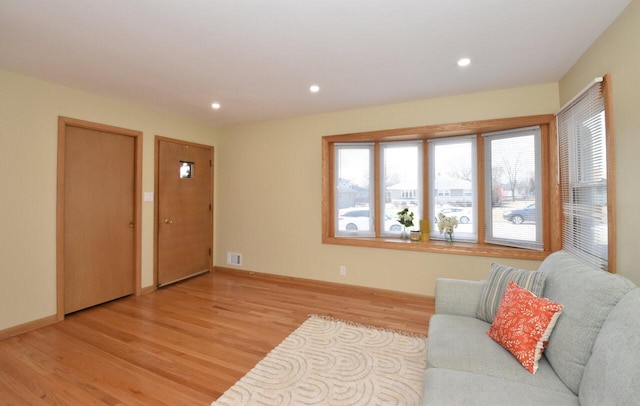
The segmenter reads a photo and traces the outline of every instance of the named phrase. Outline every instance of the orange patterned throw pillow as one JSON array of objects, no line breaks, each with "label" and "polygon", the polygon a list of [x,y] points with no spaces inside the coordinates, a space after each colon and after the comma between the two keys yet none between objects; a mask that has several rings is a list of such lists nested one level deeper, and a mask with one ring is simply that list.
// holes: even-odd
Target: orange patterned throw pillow
[{"label": "orange patterned throw pillow", "polygon": [[517,360],[530,372],[534,374],[537,370],[539,360],[546,346],[557,319],[561,313],[562,305],[544,298],[540,298],[511,281],[506,290],[493,322],[487,333],[490,337],[514,355]]}]

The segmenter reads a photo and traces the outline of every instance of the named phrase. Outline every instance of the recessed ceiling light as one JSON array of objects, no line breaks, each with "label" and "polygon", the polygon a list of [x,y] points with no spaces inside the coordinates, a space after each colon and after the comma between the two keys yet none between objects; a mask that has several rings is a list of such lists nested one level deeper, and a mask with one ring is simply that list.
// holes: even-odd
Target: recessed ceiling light
[{"label": "recessed ceiling light", "polygon": [[215,110],[217,110],[221,108],[221,105],[219,103],[215,102],[211,104],[211,108]]},{"label": "recessed ceiling light", "polygon": [[472,61],[468,58],[462,58],[457,62],[458,66],[463,67],[468,66],[471,62]]},{"label": "recessed ceiling light", "polygon": [[320,88],[318,85],[311,85],[309,89],[310,92],[315,93],[319,92]]}]

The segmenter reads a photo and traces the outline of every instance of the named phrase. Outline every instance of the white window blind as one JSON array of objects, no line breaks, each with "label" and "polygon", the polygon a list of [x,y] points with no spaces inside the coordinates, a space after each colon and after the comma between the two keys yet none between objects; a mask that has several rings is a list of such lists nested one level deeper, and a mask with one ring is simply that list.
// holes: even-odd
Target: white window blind
[{"label": "white window blind", "polygon": [[602,89],[602,78],[598,78],[563,108],[557,115],[559,163],[559,177],[562,200],[562,212],[563,218],[562,227],[563,249],[572,253],[603,269],[608,270],[607,171],[608,162],[607,155],[607,137],[605,123],[604,99]]}]

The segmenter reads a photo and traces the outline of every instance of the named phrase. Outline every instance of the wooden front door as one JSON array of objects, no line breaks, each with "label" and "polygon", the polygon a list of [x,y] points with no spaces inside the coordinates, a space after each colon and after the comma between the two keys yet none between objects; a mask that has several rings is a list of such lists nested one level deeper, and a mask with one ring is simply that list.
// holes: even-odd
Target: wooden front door
[{"label": "wooden front door", "polygon": [[158,137],[156,137],[156,169],[157,215],[156,219],[157,229],[157,285],[162,286],[211,270],[213,230],[212,198],[213,178],[213,147]]},{"label": "wooden front door", "polygon": [[57,255],[62,255],[63,301],[64,315],[73,312],[134,293],[136,280],[136,238],[137,214],[135,198],[137,177],[136,165],[137,136],[109,131],[111,127],[61,118],[59,162],[59,177],[62,181],[58,192],[64,194],[59,202],[59,225],[63,246]]}]

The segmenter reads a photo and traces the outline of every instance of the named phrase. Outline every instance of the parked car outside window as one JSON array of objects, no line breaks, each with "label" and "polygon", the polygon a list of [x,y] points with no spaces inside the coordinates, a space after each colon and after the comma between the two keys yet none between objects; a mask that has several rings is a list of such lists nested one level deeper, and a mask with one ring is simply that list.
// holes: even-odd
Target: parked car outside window
[{"label": "parked car outside window", "polygon": [[[438,212],[448,217],[456,216],[460,224],[469,224],[472,220],[472,216],[470,208],[456,207],[450,207],[448,208],[444,208]],[[434,218],[436,224],[439,220],[437,214]]]},{"label": "parked car outside window", "polygon": [[503,218],[515,224],[521,224],[524,222],[536,222],[536,211],[535,202],[523,208],[505,211],[503,213]]},{"label": "parked car outside window", "polygon": [[[345,211],[339,215],[339,230],[355,231],[360,230],[369,230],[369,209],[352,209]],[[390,216],[385,214],[385,230],[396,231],[400,231],[402,227],[397,221]]]}]

